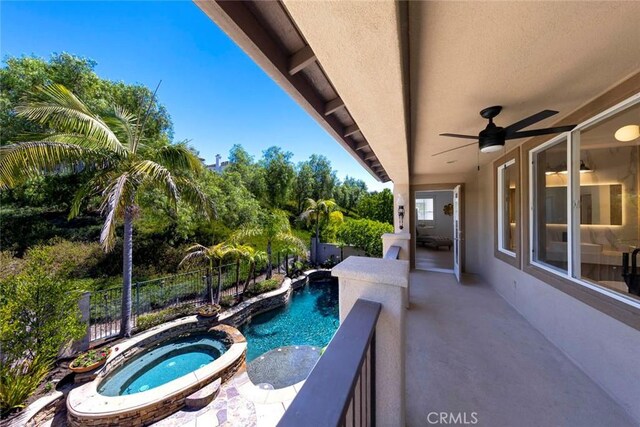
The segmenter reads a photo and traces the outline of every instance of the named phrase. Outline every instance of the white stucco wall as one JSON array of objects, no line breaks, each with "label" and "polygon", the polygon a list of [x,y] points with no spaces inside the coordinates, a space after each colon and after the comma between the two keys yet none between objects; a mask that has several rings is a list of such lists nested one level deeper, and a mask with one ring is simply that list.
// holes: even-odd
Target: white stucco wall
[{"label": "white stucco wall", "polygon": [[631,416],[640,422],[640,406],[637,401],[640,394],[640,371],[637,364],[640,359],[640,332],[624,324],[494,257],[494,233],[493,206],[495,199],[493,184],[492,168],[484,167],[478,175],[469,179],[466,185],[466,237],[466,271],[480,275],[536,328],[581,368],[588,375],[627,410]]}]

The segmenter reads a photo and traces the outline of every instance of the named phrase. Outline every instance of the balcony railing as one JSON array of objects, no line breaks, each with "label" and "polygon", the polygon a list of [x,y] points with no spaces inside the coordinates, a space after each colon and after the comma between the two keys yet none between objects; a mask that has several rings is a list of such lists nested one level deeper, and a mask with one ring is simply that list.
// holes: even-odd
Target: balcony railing
[{"label": "balcony railing", "polygon": [[330,427],[335,426],[375,426],[376,374],[375,330],[382,305],[379,303],[358,299],[343,322],[301,389],[278,424],[279,427],[316,426]]}]

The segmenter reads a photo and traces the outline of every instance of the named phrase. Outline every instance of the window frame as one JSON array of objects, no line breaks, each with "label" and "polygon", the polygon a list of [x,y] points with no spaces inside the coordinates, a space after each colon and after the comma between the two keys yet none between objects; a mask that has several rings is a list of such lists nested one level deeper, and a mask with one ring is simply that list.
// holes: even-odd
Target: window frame
[{"label": "window frame", "polygon": [[[519,269],[521,268],[521,179],[520,147],[514,149],[497,159],[493,162],[495,199],[494,208],[494,253],[495,257]],[[504,176],[502,171],[505,166],[509,166],[513,165],[515,173],[516,189],[514,197],[515,215],[516,222],[514,231],[515,251],[510,251],[502,246],[503,239],[502,226],[504,201],[502,185]]]},{"label": "window frame", "polygon": [[[571,131],[556,136],[544,142],[529,147],[527,156],[528,166],[527,170],[528,174],[526,182],[528,187],[528,207],[529,213],[525,216],[528,221],[527,257],[527,266],[532,274],[544,272],[548,282],[566,292],[569,285],[577,288],[568,294],[575,294],[575,290],[587,293],[589,299],[597,298],[609,304],[614,303],[619,308],[624,308],[633,313],[633,326],[640,330],[640,301],[632,297],[622,294],[580,278],[581,263],[580,240],[580,205],[579,201],[580,189],[580,132],[624,110],[640,104],[640,92],[639,92],[606,109],[583,120]],[[567,199],[567,271],[565,272],[544,264],[536,260],[534,250],[536,246],[535,226],[536,222],[534,206],[536,186],[535,181],[536,173],[535,156],[540,152],[565,139],[567,143],[567,156],[566,163],[568,168]],[[612,315],[611,309],[602,310],[601,301],[597,301],[595,307]],[[623,313],[624,319],[628,317]]]},{"label": "window frame", "polygon": [[[432,223],[428,225],[434,225],[435,223],[435,196],[430,196],[426,197],[416,198],[416,211],[418,205],[417,201],[420,200],[431,200],[431,210],[432,218],[430,219],[420,219],[420,214],[418,210],[416,217],[417,221],[423,221]],[[425,210],[424,212],[426,216],[427,211],[425,205]]]}]

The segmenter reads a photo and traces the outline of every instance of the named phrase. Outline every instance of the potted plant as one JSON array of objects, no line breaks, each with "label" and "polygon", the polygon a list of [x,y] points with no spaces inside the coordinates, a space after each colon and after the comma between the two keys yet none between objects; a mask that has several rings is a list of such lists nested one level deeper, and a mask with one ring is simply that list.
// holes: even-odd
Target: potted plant
[{"label": "potted plant", "polygon": [[69,366],[70,370],[77,373],[89,372],[103,365],[108,358],[111,352],[111,347],[104,347],[99,349],[93,349],[79,355]]},{"label": "potted plant", "polygon": [[218,316],[221,310],[221,306],[217,304],[208,304],[203,306],[198,309],[198,314],[203,317],[212,318],[214,318]]}]

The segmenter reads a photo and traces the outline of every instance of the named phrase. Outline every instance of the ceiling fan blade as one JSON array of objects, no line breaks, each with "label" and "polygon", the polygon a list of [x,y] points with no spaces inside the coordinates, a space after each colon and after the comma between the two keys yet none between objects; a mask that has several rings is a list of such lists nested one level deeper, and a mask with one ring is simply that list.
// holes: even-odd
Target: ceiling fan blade
[{"label": "ceiling fan blade", "polygon": [[432,157],[447,153],[453,151],[467,147],[472,145],[476,145],[477,143],[478,142],[474,142],[469,144],[468,144],[458,147],[446,150],[432,155]]},{"label": "ceiling fan blade", "polygon": [[505,136],[506,140],[522,138],[537,136],[542,135],[567,132],[573,130],[577,125],[569,125],[557,127],[540,129],[513,133]]},{"label": "ceiling fan blade", "polygon": [[478,136],[465,135],[449,133],[443,133],[439,136],[453,137],[457,138],[472,139],[478,140]]},{"label": "ceiling fan blade", "polygon": [[548,110],[544,110],[540,112],[521,120],[506,127],[505,131],[507,135],[514,133],[519,130],[525,128],[545,119],[554,115],[558,113],[558,111]]}]

